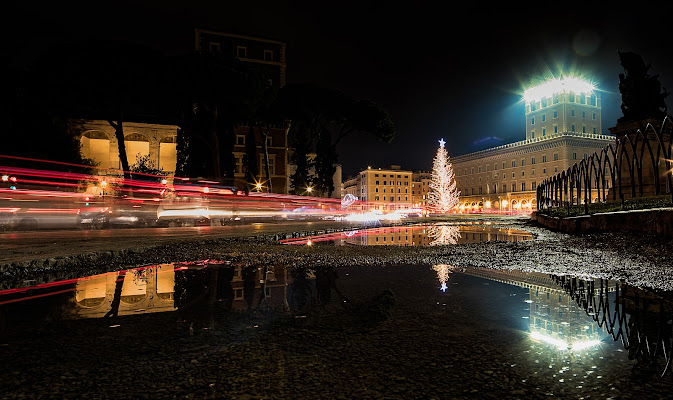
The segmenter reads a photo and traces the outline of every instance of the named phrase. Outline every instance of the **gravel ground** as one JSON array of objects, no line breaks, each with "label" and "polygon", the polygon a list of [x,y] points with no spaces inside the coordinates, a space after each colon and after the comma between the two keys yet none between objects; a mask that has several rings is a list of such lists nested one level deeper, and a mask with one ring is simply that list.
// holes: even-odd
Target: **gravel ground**
[{"label": "gravel ground", "polygon": [[181,240],[177,238],[161,245],[140,247],[131,241],[121,250],[79,254],[74,247],[71,256],[25,261],[0,265],[0,290],[23,285],[26,280],[39,283],[117,270],[131,266],[208,259],[225,258],[246,264],[269,263],[312,266],[323,265],[337,266],[352,265],[389,265],[393,264],[416,265],[448,264],[457,267],[486,267],[498,269],[515,269],[556,274],[568,274],[583,278],[596,277],[623,281],[637,287],[671,291],[673,287],[673,243],[663,241],[653,235],[636,235],[626,232],[599,233],[582,235],[572,235],[554,232],[537,226],[527,218],[490,218],[484,219],[494,227],[530,231],[534,236],[534,240],[517,242],[487,242],[445,246],[418,247],[378,246],[302,246],[279,245],[276,240],[292,236],[279,225],[276,232],[253,237]]}]

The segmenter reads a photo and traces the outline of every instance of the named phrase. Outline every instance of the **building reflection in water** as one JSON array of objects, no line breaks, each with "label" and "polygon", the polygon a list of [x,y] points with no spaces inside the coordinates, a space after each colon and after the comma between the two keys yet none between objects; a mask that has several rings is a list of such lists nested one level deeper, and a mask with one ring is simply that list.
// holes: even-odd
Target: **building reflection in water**
[{"label": "building reflection in water", "polygon": [[[529,296],[528,331],[531,342],[547,347],[550,366],[555,362],[565,365],[560,372],[569,369],[568,363],[582,361],[593,363],[596,357],[601,357],[601,344],[619,341],[628,352],[628,358],[635,361],[631,375],[664,377],[671,374],[673,354],[673,292],[657,292],[636,288],[620,282],[598,279],[585,280],[573,277],[558,276],[532,272],[494,270],[483,268],[464,268],[459,271],[463,273],[526,288]],[[537,350],[537,354],[543,354],[542,348]]]},{"label": "building reflection in water", "polygon": [[498,228],[485,225],[422,224],[418,225],[374,228],[335,233],[309,237],[286,239],[280,241],[285,244],[305,245],[309,243],[314,244],[347,245],[385,245],[408,246],[423,246],[446,245],[492,241],[517,241],[532,240],[533,236],[529,232],[512,229]]}]

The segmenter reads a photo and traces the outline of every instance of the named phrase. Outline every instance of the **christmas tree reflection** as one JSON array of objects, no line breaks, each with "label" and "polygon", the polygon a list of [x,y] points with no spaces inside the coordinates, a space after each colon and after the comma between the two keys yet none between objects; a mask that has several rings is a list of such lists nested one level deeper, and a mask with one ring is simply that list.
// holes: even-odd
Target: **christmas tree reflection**
[{"label": "christmas tree reflection", "polygon": [[444,225],[435,225],[428,227],[427,232],[428,236],[433,240],[430,243],[431,246],[438,245],[456,244],[461,237],[460,231],[458,226]]},{"label": "christmas tree reflection", "polygon": [[450,275],[450,271],[454,269],[452,266],[445,264],[438,264],[440,265],[435,265],[431,268],[436,271],[440,284],[440,288],[444,293],[447,289],[447,282]]}]

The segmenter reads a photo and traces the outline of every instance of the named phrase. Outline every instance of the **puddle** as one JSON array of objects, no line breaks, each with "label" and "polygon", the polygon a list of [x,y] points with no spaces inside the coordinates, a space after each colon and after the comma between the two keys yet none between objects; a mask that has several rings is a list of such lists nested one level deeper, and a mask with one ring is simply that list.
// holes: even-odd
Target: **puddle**
[{"label": "puddle", "polygon": [[[499,271],[477,268],[457,269],[447,265],[379,267],[352,266],[333,270],[296,269],[289,267],[244,267],[228,261],[207,260],[200,262],[156,265],[0,292],[0,372],[22,374],[22,384],[32,388],[60,378],[58,373],[53,378],[35,366],[35,359],[42,368],[49,365],[63,369],[82,368],[79,363],[112,357],[121,373],[126,369],[117,347],[122,345],[132,363],[156,363],[155,356],[180,357],[185,342],[205,358],[212,352],[223,352],[258,335],[272,320],[296,321],[287,328],[296,330],[298,322],[304,333],[315,327],[315,314],[340,315],[367,303],[376,311],[367,315],[369,322],[377,316],[386,298],[372,302],[371,297],[389,288],[395,302],[384,340],[364,329],[353,337],[373,341],[362,351],[355,341],[345,349],[327,339],[317,351],[337,354],[340,359],[364,357],[374,348],[390,346],[397,363],[427,366],[437,379],[444,375],[442,362],[460,369],[451,373],[466,375],[466,382],[497,375],[501,385],[519,393],[538,391],[547,396],[583,394],[597,397],[635,394],[644,389],[651,397],[662,398],[670,394],[673,307],[673,293],[656,293],[605,280],[586,280],[517,271]],[[309,346],[297,350],[296,343],[274,342],[272,338],[263,342],[311,366],[316,362]],[[77,354],[76,361],[63,361],[63,352]],[[392,368],[388,365],[369,365],[372,372]],[[285,337],[276,324],[272,337]],[[419,236],[423,230],[412,230],[407,233]],[[7,393],[22,388],[10,385]],[[320,327],[318,337],[328,331]],[[343,329],[358,329],[356,324]],[[256,372],[241,370],[243,375]]]},{"label": "puddle", "polygon": [[286,239],[279,241],[284,244],[304,245],[309,244],[350,245],[385,245],[408,246],[425,246],[446,245],[493,241],[516,241],[533,240],[533,235],[526,231],[493,227],[485,224],[463,225],[457,225],[456,224],[426,224],[397,227],[381,227],[326,234],[317,236]]}]

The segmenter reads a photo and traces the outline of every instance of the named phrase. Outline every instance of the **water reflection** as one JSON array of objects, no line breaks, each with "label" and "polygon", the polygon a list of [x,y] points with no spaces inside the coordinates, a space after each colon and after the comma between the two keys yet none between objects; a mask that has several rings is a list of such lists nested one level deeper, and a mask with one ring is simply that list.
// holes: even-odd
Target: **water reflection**
[{"label": "water reflection", "polygon": [[533,236],[529,232],[518,230],[475,225],[456,225],[448,224],[422,224],[407,226],[383,227],[334,233],[309,237],[286,239],[279,241],[284,244],[306,245],[318,244],[341,245],[386,245],[409,246],[425,246],[446,245],[492,241],[517,241],[532,240]]},{"label": "water reflection", "polygon": [[[338,269],[331,267],[315,268],[279,265],[259,265],[241,262],[231,259],[154,265],[0,292],[0,332],[20,334],[46,322],[74,319],[84,320],[105,319],[120,321],[128,317],[162,313],[176,315],[179,329],[190,335],[214,329],[219,321],[233,315],[249,316],[269,311],[276,314],[302,318],[321,311],[331,304],[365,320],[373,320],[389,314],[393,298],[382,296],[365,308],[347,298],[349,287],[340,285]],[[441,292],[460,293],[472,302],[490,297],[497,298],[495,286],[477,293],[458,285],[449,287],[456,277],[466,276],[517,286],[520,294],[516,299],[521,308],[515,312],[495,303],[491,312],[510,319],[524,332],[532,362],[548,365],[555,379],[571,380],[574,373],[581,378],[594,373],[599,365],[605,365],[603,358],[607,348],[616,346],[625,350],[624,357],[635,361],[631,373],[640,378],[671,375],[673,297],[672,293],[657,293],[602,279],[588,280],[520,271],[504,271],[481,268],[457,268],[444,264],[432,266],[432,280],[437,279]],[[474,314],[475,319],[488,319],[487,315]]]},{"label": "water reflection", "polygon": [[[597,357],[602,358],[602,345],[620,342],[628,353],[628,360],[636,360],[631,374],[643,378],[650,376],[662,377],[671,373],[673,342],[673,292],[660,293],[640,289],[618,282],[601,279],[585,280],[574,277],[548,275],[534,272],[492,270],[481,268],[466,268],[459,272],[525,288],[530,313],[522,318],[528,319],[526,327],[530,340],[542,347],[534,346],[532,352],[537,356],[546,356],[549,367],[558,366],[560,374],[567,371],[572,364],[582,363],[589,368],[589,374],[596,369]],[[445,266],[437,265],[432,268],[439,272]],[[440,282],[446,277],[440,276]]]}]

